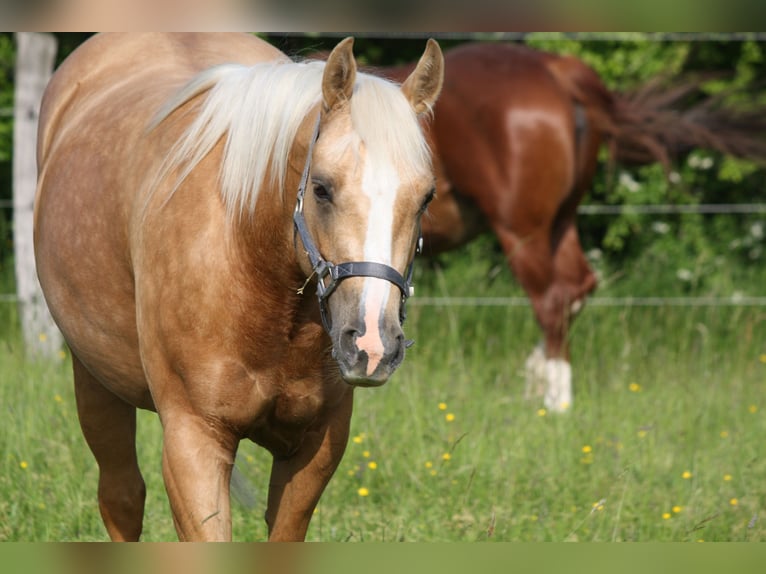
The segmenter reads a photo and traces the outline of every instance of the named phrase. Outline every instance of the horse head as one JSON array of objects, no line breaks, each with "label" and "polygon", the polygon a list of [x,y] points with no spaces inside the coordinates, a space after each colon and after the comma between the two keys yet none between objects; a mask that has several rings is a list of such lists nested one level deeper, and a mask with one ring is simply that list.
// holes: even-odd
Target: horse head
[{"label": "horse head", "polygon": [[302,269],[309,276],[315,276],[323,323],[333,343],[333,352],[344,380],[353,385],[373,386],[383,384],[403,360],[406,343],[402,329],[405,302],[410,293],[411,266],[420,234],[420,219],[435,191],[430,154],[421,129],[420,118],[431,110],[443,82],[443,57],[437,42],[430,40],[417,67],[401,86],[358,72],[352,52],[353,39],[349,38],[337,45],[327,60],[323,73],[321,111],[308,151],[295,214],[297,246]]}]

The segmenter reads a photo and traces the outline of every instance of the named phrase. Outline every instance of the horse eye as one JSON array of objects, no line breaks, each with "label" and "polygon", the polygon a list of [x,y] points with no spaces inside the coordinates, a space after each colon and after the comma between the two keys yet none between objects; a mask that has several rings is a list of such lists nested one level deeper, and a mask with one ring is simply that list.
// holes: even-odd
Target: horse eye
[{"label": "horse eye", "polygon": [[436,193],[436,192],[435,188],[432,188],[428,193],[424,199],[424,200],[420,209],[420,213],[423,213],[434,198]]},{"label": "horse eye", "polygon": [[325,202],[332,202],[332,194],[328,187],[323,182],[317,181],[312,181],[313,188],[313,192],[317,200]]}]

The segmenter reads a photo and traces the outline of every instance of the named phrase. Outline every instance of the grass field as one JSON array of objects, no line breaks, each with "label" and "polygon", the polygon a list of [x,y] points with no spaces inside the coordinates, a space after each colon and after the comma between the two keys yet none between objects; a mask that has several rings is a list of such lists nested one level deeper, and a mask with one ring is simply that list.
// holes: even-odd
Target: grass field
[{"label": "grass field", "polygon": [[[757,307],[691,308],[585,308],[572,334],[575,399],[573,410],[563,416],[545,412],[537,401],[524,401],[523,363],[540,335],[527,307],[436,307],[411,304],[405,332],[417,340],[402,367],[384,388],[357,390],[351,440],[342,464],[321,501],[307,536],[313,541],[765,541],[766,478],[766,309]],[[76,420],[68,356],[44,364],[27,361],[12,327],[0,342],[0,403],[3,419],[0,437],[0,541],[106,540],[95,498],[97,472]],[[236,496],[233,504],[235,540],[261,540],[267,537],[263,517],[270,460],[266,452],[244,441],[238,455]],[[140,458],[148,489],[144,540],[175,540],[160,471],[161,430],[155,414],[139,414]],[[430,274],[419,286],[421,295],[510,294],[505,270],[492,285],[467,276],[464,269]],[[6,308],[0,315],[12,324],[15,314]]]}]

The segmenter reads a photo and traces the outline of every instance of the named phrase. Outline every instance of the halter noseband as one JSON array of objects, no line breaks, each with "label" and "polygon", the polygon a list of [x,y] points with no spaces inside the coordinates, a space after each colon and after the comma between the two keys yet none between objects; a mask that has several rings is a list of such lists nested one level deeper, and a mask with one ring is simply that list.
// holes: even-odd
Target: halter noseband
[{"label": "halter noseband", "polygon": [[[365,261],[334,264],[324,259],[314,243],[308,230],[303,213],[303,204],[314,147],[319,135],[320,115],[317,119],[312,137],[309,144],[306,161],[298,189],[296,207],[294,213],[294,232],[300,236],[314,273],[317,277],[317,293],[322,321],[326,331],[330,331],[327,309],[327,299],[344,279],[357,276],[380,278],[389,281],[398,287],[401,293],[400,310],[399,314],[400,324],[404,323],[406,317],[405,302],[413,293],[412,283],[413,261],[408,266],[406,278],[394,268],[386,264]],[[420,251],[422,240],[419,234],[417,251]],[[409,346],[413,341],[408,341]]]}]

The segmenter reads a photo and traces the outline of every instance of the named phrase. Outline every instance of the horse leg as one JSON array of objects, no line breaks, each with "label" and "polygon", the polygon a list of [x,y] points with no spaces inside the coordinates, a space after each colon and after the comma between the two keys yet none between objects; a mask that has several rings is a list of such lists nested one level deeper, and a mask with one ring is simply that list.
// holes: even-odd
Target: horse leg
[{"label": "horse leg", "polygon": [[[514,271],[528,294],[544,336],[543,344],[536,346],[526,361],[527,389],[525,394],[526,398],[543,395],[545,407],[553,411],[564,411],[571,407],[572,399],[571,370],[568,335],[572,322],[582,309],[587,296],[595,289],[597,281],[583,253],[575,224],[571,221],[566,227],[553,253],[534,242],[528,242],[510,251],[509,259]],[[519,241],[511,241],[514,246]]]},{"label": "horse leg", "polygon": [[544,349],[537,347],[526,361],[527,377],[527,397],[538,387],[544,387],[544,406],[554,412],[564,412],[572,406],[572,379],[567,338],[569,307],[568,291],[563,283],[556,280],[554,257],[548,234],[537,231],[525,236],[520,236],[504,226],[496,226],[495,231],[514,274],[529,296],[535,315],[545,337]]},{"label": "horse leg", "polygon": [[76,400],[78,415],[83,434],[99,466],[98,498],[101,516],[112,541],[137,541],[141,535],[146,489],[138,464],[135,446],[136,420],[136,409],[103,387],[82,364],[77,357],[73,355],[73,364]]},{"label": "horse leg", "polygon": [[597,280],[583,252],[575,223],[571,222],[566,228],[554,256],[554,265],[555,281],[561,283],[562,287],[566,294],[566,298],[569,302],[568,315],[568,325],[570,326],[575,317],[579,314],[584,306],[587,296],[594,291],[597,285]]},{"label": "horse leg", "polygon": [[232,536],[230,499],[230,482],[238,440],[233,434],[221,428],[217,428],[195,415],[177,410],[162,412],[163,430],[163,475],[177,533],[180,541],[230,541]]},{"label": "horse leg", "polygon": [[304,540],[313,512],[327,484],[334,473],[343,456],[348,439],[354,392],[348,391],[339,405],[327,418],[325,424],[307,434],[298,451],[285,458],[274,458],[271,475],[266,516],[270,541],[300,541]]}]

